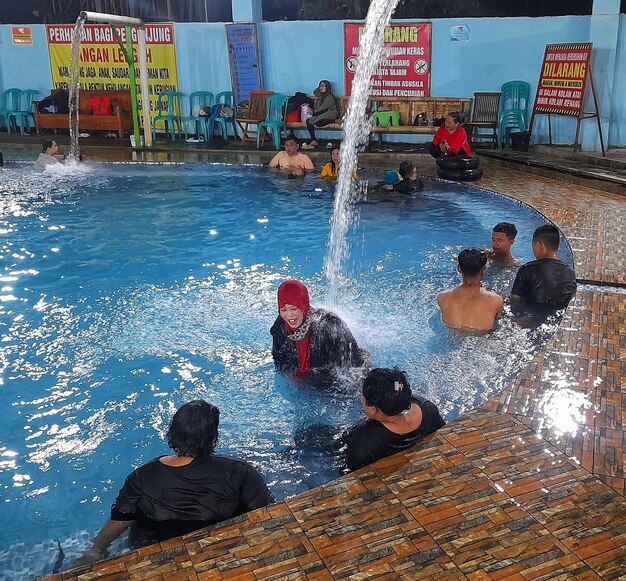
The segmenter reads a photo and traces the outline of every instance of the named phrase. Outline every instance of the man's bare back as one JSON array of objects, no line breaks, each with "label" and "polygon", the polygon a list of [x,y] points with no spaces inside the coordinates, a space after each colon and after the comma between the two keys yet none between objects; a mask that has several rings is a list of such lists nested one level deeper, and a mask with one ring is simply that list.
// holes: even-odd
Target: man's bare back
[{"label": "man's bare back", "polygon": [[437,300],[442,312],[442,320],[446,326],[461,330],[482,331],[486,332],[492,329],[496,319],[499,315],[503,307],[503,298],[495,293],[484,289],[479,286],[470,286],[462,284],[452,289],[440,293]]}]

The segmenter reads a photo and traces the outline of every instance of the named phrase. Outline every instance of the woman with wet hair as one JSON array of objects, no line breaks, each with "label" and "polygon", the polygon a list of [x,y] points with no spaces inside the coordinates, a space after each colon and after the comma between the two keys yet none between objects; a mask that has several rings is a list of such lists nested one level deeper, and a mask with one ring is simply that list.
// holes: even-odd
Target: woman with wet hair
[{"label": "woman with wet hair", "polygon": [[111,509],[111,516],[95,538],[91,549],[80,557],[72,566],[88,564],[107,557],[110,543],[130,527],[129,546],[133,549],[181,535],[267,505],[275,500],[258,471],[247,462],[214,454],[218,438],[219,408],[202,400],[194,400],[182,406],[173,416],[167,434],[168,445],[176,455],[158,457],[138,468],[127,477]]},{"label": "woman with wet hair", "polygon": [[446,424],[436,406],[429,401],[412,393],[406,374],[397,368],[376,368],[369,371],[364,381],[361,394],[361,404],[367,417],[350,428],[343,437],[346,447],[346,464],[349,470],[355,470],[413,446]]}]

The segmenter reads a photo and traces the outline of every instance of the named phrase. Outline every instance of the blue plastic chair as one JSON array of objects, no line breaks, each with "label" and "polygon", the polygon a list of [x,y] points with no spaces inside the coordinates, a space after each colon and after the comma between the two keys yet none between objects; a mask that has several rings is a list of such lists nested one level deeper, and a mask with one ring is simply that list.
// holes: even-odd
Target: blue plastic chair
[{"label": "blue plastic chair", "polygon": [[[19,110],[8,113],[9,126],[12,119],[14,122],[17,130],[18,125],[23,136],[25,132],[30,133],[32,127],[35,127],[35,119],[33,111],[33,101],[40,92],[36,90],[26,89],[28,90],[22,90],[19,99]],[[32,125],[28,120],[32,118]]]},{"label": "blue plastic chair", "polygon": [[176,126],[178,126],[178,133],[182,134],[181,115],[181,99],[185,94],[177,91],[166,91],[158,95],[157,105],[159,113],[152,119],[152,134],[153,140],[155,139],[156,127],[159,121],[163,122],[165,131],[169,131],[172,140],[175,140],[177,135]]},{"label": "blue plastic chair", "polygon": [[[237,126],[235,120],[234,113],[232,117],[225,117],[219,116],[214,119],[213,122],[209,128],[209,135],[212,136],[215,130],[215,124],[217,123],[220,127],[222,136],[224,140],[227,140],[229,134],[228,129],[228,125],[232,126],[233,134],[237,138]],[[219,103],[234,110],[234,100],[232,91],[224,91],[217,94],[215,98],[215,104]]]},{"label": "blue plastic chair", "polygon": [[510,130],[514,128],[521,132],[526,130],[528,126],[528,114],[530,87],[528,83],[524,81],[510,81],[503,84],[501,88],[500,110],[498,120],[498,135],[500,144],[504,147],[507,144]]},{"label": "blue plastic chair", "polygon": [[199,136],[201,130],[207,142],[209,139],[207,121],[208,117],[196,115],[193,114],[204,107],[212,107],[214,100],[214,96],[212,92],[206,91],[197,91],[189,94],[189,115],[183,117],[182,120],[186,140],[189,134],[188,128],[192,125],[196,136]]},{"label": "blue plastic chair", "polygon": [[20,89],[12,88],[4,91],[2,98],[2,103],[0,106],[0,117],[4,126],[7,127],[8,133],[11,133],[12,126],[11,121],[11,114],[17,112],[20,107],[20,96],[22,92]]},{"label": "blue plastic chair", "polygon": [[[264,129],[266,133],[271,133],[273,140],[274,148],[278,150],[280,146],[281,133],[286,130],[285,116],[287,103],[289,98],[287,95],[275,94],[268,98],[266,105],[266,119],[258,124],[257,139],[257,148],[260,148],[260,136]],[[263,134],[263,142],[264,144],[265,134]]]}]

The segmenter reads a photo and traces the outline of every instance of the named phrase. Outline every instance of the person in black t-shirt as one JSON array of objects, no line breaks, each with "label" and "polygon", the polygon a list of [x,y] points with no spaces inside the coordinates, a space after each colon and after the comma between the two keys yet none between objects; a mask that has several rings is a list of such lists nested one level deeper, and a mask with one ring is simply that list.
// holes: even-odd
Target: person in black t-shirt
[{"label": "person in black t-shirt", "polygon": [[387,190],[391,190],[403,193],[410,193],[424,189],[424,185],[418,174],[417,168],[409,161],[404,161],[400,163],[398,173],[400,177],[400,181],[392,183],[385,183],[382,187]]},{"label": "person in black t-shirt", "polygon": [[524,301],[527,305],[539,305],[560,308],[566,307],[575,293],[577,288],[575,274],[571,267],[556,258],[560,240],[559,229],[552,225],[544,225],[535,230],[532,241],[532,249],[536,260],[521,266],[517,273],[511,293],[511,299]]},{"label": "person in black t-shirt", "polygon": [[361,404],[368,417],[350,428],[344,435],[343,439],[347,446],[346,453],[346,464],[349,470],[356,470],[414,445],[446,424],[435,405],[426,399],[413,395],[405,373],[396,368],[375,368],[370,371],[364,381],[361,397]]},{"label": "person in black t-shirt", "polygon": [[112,507],[110,518],[94,539],[92,548],[74,562],[73,566],[86,565],[106,557],[111,543],[131,526],[130,544],[133,549],[181,535],[267,505],[275,501],[261,475],[252,465],[240,460],[213,454],[218,439],[219,409],[203,400],[194,400],[181,407],[172,418],[167,434],[168,446],[174,450],[176,456],[161,456],[136,469],[127,478]]}]

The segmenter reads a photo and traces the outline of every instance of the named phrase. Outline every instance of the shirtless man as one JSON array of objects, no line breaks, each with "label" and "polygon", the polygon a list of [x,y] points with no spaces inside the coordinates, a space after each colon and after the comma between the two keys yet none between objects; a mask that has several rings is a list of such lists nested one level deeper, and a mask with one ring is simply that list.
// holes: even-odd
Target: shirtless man
[{"label": "shirtless man", "polygon": [[514,224],[505,222],[500,222],[493,227],[491,240],[492,246],[492,250],[488,252],[488,256],[493,266],[499,268],[505,268],[518,265],[518,260],[511,254],[511,248],[515,241],[517,230]]},{"label": "shirtless man", "polygon": [[273,159],[269,162],[268,166],[273,168],[278,167],[282,170],[287,171],[296,176],[304,176],[307,171],[312,171],[314,167],[313,163],[309,157],[305,154],[299,153],[299,145],[296,139],[290,136],[285,141],[284,145],[285,151],[282,151],[275,155]]},{"label": "shirtless man", "polygon": [[453,289],[441,292],[437,300],[442,312],[442,320],[446,326],[457,329],[484,332],[491,330],[503,307],[503,298],[495,293],[482,288],[482,281],[486,273],[487,253],[477,248],[469,248],[462,251],[458,257],[458,269],[462,277],[462,283]]}]

